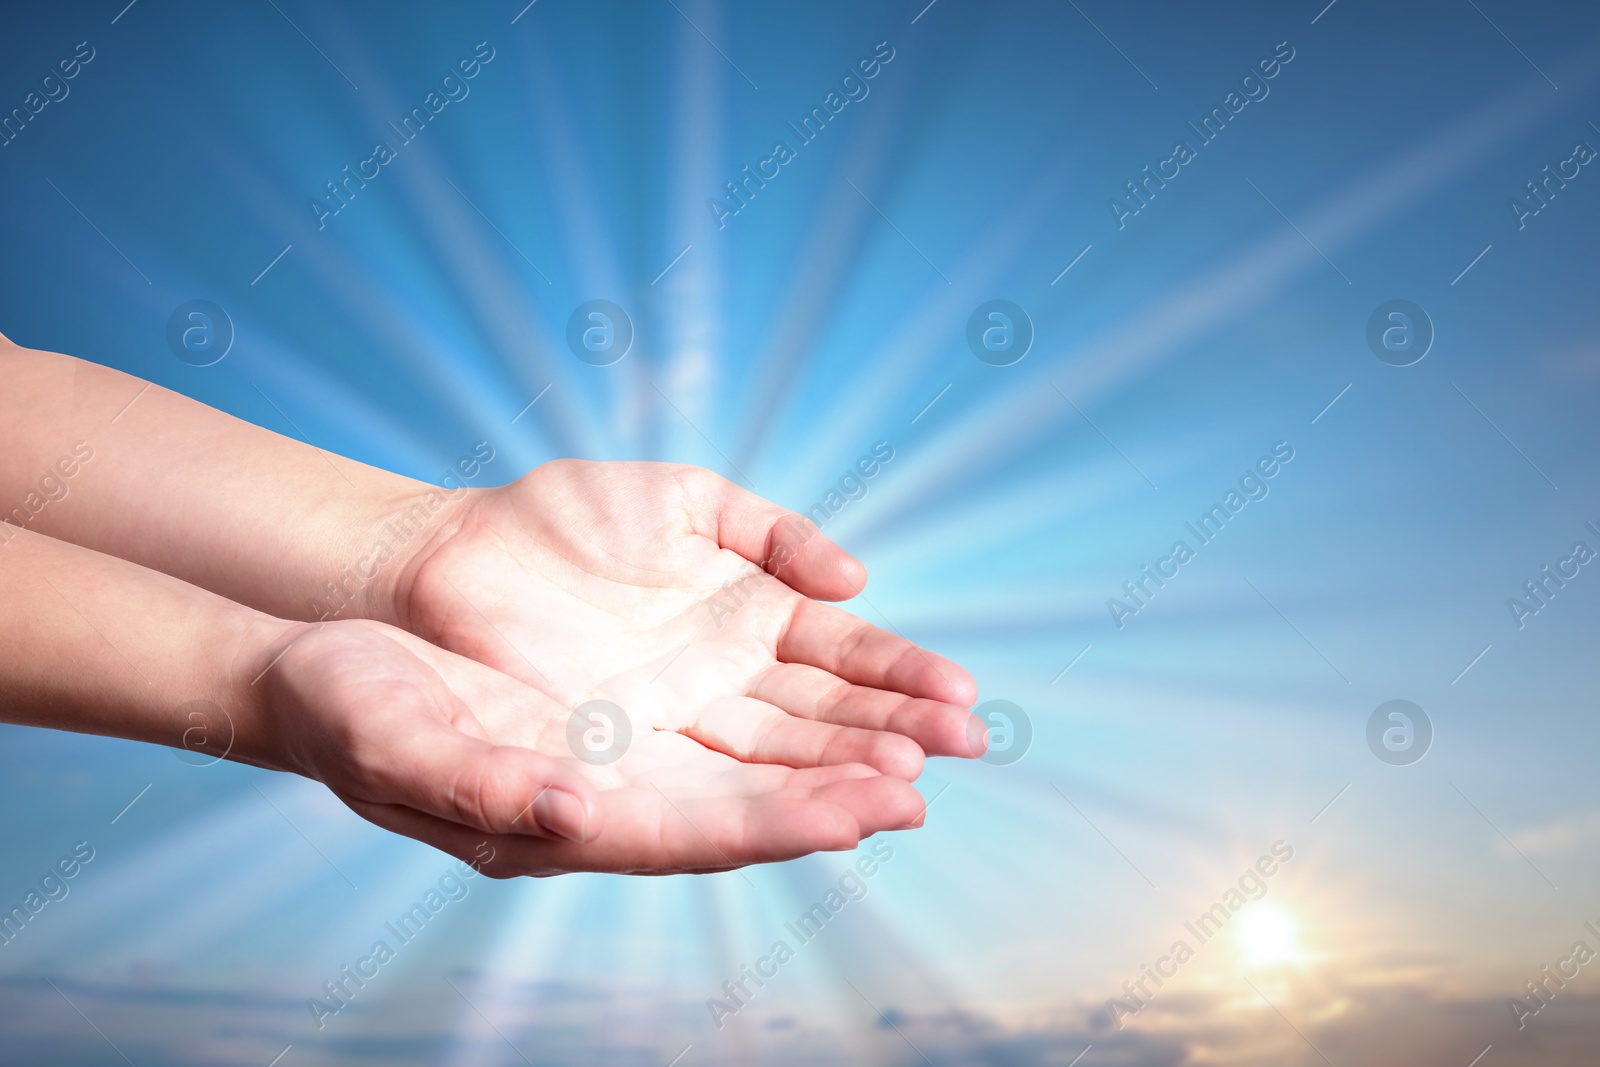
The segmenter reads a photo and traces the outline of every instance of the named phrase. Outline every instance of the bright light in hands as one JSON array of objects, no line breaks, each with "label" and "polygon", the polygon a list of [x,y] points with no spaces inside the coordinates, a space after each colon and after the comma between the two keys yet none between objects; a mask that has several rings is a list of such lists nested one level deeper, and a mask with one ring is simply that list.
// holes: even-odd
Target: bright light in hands
[{"label": "bright light in hands", "polygon": [[1298,925],[1293,917],[1280,907],[1263,903],[1253,907],[1239,918],[1237,938],[1246,964],[1252,966],[1278,965],[1293,962],[1301,957],[1301,950],[1298,940]]}]

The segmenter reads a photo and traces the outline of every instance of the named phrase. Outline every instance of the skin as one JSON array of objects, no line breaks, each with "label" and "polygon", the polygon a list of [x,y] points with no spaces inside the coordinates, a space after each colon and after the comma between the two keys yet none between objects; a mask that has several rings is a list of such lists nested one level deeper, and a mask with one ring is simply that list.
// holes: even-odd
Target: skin
[{"label": "skin", "polygon": [[[865,568],[805,521],[703,469],[670,464],[554,461],[503,487],[445,491],[314,449],[117,372],[63,356],[0,346],[0,505],[28,500],[48,474],[57,499],[16,514],[29,528],[0,550],[0,589],[71,627],[81,598],[123,637],[108,665],[139,663],[144,704],[121,692],[55,693],[81,671],[86,645],[17,627],[15,648],[0,658],[0,688],[31,678],[5,706],[11,720],[180,744],[184,725],[172,715],[197,689],[173,681],[206,674],[200,689],[240,724],[231,757],[321,780],[364,818],[480,865],[486,840],[496,856],[484,873],[501,876],[583,870],[647,873],[716,870],[853,846],[871,833],[920,825],[924,804],[911,785],[928,754],[970,757],[983,752],[985,728],[965,710],[977,697],[974,679],[957,665],[823,602],[851,598],[865,585]],[[172,622],[194,642],[148,649],[147,585],[228,616],[229,661],[257,673],[211,678],[202,664],[216,636]],[[572,709],[599,698],[621,707],[633,737],[614,763],[594,764],[567,743]],[[78,589],[68,614],[35,579],[76,565],[63,552],[98,561],[108,588]],[[95,456],[67,479],[59,461],[80,440]],[[55,566],[17,564],[39,552]]]},{"label": "skin", "polygon": [[971,675],[949,661],[814,599],[847,599],[865,583],[865,568],[801,519],[702,469],[666,464],[557,461],[510,485],[473,496],[421,555],[398,592],[407,626],[418,635],[534,685],[568,707],[600,695],[654,729],[674,730],[742,760],[813,766],[855,761],[910,781],[921,772],[924,753],[970,756],[983,727],[963,709],[976,695]]},{"label": "skin", "polygon": [[[274,669],[270,699],[291,710],[292,720],[318,726],[282,740],[291,768],[326,782],[354,811],[380,826],[430,843],[496,877],[582,870],[653,874],[715,870],[792,858],[816,851],[849,849],[874,832],[920,826],[924,803],[910,784],[853,762],[803,769],[740,762],[668,730],[645,730],[616,763],[599,768],[574,758],[566,740],[567,709],[514,679],[382,624],[353,621],[308,628]],[[570,798],[554,809],[545,807],[552,798]],[[495,858],[483,865],[484,841]]]}]

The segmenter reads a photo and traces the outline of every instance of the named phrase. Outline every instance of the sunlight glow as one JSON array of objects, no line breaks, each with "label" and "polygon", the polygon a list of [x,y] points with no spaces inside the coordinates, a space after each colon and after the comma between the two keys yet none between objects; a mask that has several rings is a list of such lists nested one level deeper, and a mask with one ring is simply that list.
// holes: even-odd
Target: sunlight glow
[{"label": "sunlight glow", "polygon": [[1298,924],[1294,917],[1280,907],[1264,903],[1251,909],[1240,918],[1237,935],[1240,949],[1247,965],[1258,966],[1283,965],[1303,958],[1298,936]]}]

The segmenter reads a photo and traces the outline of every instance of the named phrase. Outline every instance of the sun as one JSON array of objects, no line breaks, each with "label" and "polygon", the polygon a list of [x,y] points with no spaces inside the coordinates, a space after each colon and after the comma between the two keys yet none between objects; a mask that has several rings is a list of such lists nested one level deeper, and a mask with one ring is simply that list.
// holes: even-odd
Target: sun
[{"label": "sun", "polygon": [[1268,904],[1259,904],[1240,917],[1237,929],[1237,939],[1245,964],[1252,966],[1266,966],[1290,963],[1301,958],[1302,953],[1298,937],[1298,924],[1293,916],[1279,906]]}]

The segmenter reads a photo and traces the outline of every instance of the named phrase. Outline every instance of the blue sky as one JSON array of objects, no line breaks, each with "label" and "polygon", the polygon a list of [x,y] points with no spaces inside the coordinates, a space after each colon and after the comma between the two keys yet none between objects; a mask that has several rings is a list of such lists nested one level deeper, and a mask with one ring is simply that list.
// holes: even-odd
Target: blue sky
[{"label": "blue sky", "polygon": [[[34,11],[0,41],[7,109],[84,40],[95,56],[0,153],[5,254],[0,329],[19,342],[103,361],[324,448],[434,481],[479,439],[494,442],[500,481],[556,456],[670,459],[707,465],[797,509],[811,506],[879,440],[896,456],[827,529],[873,572],[854,610],[956,658],[1033,721],[1032,749],[1009,767],[934,761],[920,784],[936,804],[856,901],[720,1031],[704,1004],[838,879],[847,855],[704,878],[476,883],[321,1031],[305,1003],[449,869],[446,857],[363,824],[314,785],[239,766],[189,767],[164,749],[8,727],[0,749],[0,900],[18,900],[58,856],[89,840],[97,856],[0,956],[0,1061],[149,1062],[333,1064],[639,1063],[825,1062],[1069,1064],[1163,1064],[1460,1063],[1592,1063],[1600,976],[1586,969],[1519,1032],[1506,1002],[1600,923],[1600,801],[1592,784],[1599,579],[1586,567],[1519,628],[1506,602],[1600,524],[1594,424],[1600,171],[1586,164],[1521,226],[1511,201],[1600,135],[1600,13],[1577,3],[1231,3],[1214,10],[1107,4],[825,4],[753,10],[718,3],[465,3],[427,12],[286,2],[226,8],[145,0]],[[1266,889],[1119,1030],[1105,1007],[1278,840],[1296,850]],[[1281,441],[1294,457],[1120,629],[1106,604]],[[483,41],[494,58],[322,228],[310,204]],[[224,307],[237,336],[225,360],[201,369],[175,359],[164,338],[173,309],[198,298]],[[595,298],[623,306],[636,332],[626,359],[597,368],[567,349],[568,316]],[[1435,735],[1423,760],[1393,767],[1367,749],[1367,718],[1392,698],[1424,708]],[[1025,309],[1035,340],[1019,363],[993,367],[967,348],[968,316],[994,298]],[[1392,299],[1421,306],[1435,335],[1421,362],[1392,367],[1367,346],[1368,317]],[[894,55],[808,144],[789,129],[883,41]],[[1189,131],[1261,61],[1293,51],[1210,144]],[[732,216],[707,205],[783,138],[794,156]],[[1181,139],[1195,155],[1131,217],[1108,205]]]}]

